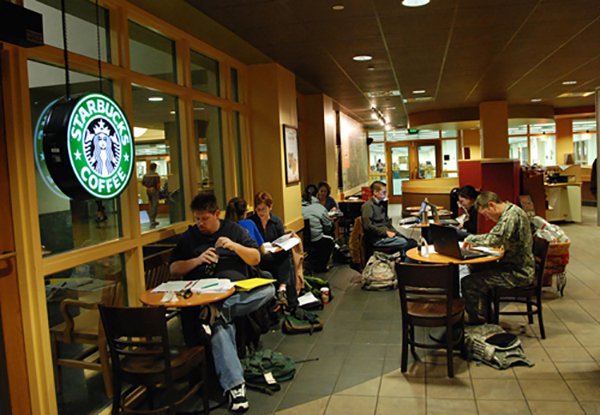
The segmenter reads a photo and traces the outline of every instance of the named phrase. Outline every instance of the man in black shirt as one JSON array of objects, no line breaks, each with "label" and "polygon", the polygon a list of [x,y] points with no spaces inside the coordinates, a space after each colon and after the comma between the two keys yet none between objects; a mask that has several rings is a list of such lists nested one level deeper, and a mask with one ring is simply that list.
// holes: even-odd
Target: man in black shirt
[{"label": "man in black shirt", "polygon": [[[220,213],[213,193],[199,193],[190,204],[196,225],[190,227],[182,235],[172,254],[170,269],[171,274],[189,279],[197,279],[213,276],[237,280],[245,279],[248,274],[248,265],[255,266],[260,262],[260,255],[256,243],[242,227],[235,222],[219,220]],[[229,398],[230,409],[235,412],[244,412],[250,407],[245,394],[245,386],[242,367],[237,354],[235,339],[235,329],[232,323],[234,317],[245,315],[261,307],[275,295],[273,285],[268,285],[246,292],[238,292],[226,299],[220,306],[221,316],[212,329],[211,346],[216,371],[221,385]],[[200,332],[203,328],[198,316],[201,308],[183,308],[182,313],[182,323],[185,340],[188,345],[198,344],[200,340]]]}]

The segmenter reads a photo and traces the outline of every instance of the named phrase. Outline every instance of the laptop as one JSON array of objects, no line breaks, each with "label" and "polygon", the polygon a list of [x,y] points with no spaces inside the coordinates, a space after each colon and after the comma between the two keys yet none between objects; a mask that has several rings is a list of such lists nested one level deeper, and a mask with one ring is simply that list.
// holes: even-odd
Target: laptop
[{"label": "laptop", "polygon": [[433,243],[437,253],[451,257],[464,260],[487,256],[487,254],[476,250],[460,248],[459,243],[458,236],[455,228],[432,224],[429,227],[429,236]]}]

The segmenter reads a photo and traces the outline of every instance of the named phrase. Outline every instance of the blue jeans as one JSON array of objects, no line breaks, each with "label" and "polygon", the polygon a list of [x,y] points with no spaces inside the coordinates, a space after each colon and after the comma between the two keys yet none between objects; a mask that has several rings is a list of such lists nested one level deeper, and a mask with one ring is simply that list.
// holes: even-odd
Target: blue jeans
[{"label": "blue jeans", "polygon": [[389,248],[398,250],[402,250],[404,248],[408,245],[408,241],[404,238],[400,236],[396,236],[392,237],[389,237],[378,240],[373,243],[373,247],[384,248]]},{"label": "blue jeans", "polygon": [[243,316],[248,314],[258,309],[275,296],[275,288],[271,284],[253,290],[249,292],[238,292],[228,298],[222,303],[221,310],[223,317],[227,323],[223,325],[218,324],[213,327],[213,333],[211,339],[212,353],[215,365],[215,369],[221,386],[225,392],[240,384],[244,383],[243,370],[237,354],[237,350],[235,338],[235,327],[231,322],[234,317]]}]

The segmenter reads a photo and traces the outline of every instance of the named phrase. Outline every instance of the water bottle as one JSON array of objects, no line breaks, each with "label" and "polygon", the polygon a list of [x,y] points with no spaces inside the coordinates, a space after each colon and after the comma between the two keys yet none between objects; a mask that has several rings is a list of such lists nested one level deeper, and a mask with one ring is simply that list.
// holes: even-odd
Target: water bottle
[{"label": "water bottle", "polygon": [[419,241],[419,252],[422,257],[429,257],[429,246],[427,242],[424,237],[421,237]]}]

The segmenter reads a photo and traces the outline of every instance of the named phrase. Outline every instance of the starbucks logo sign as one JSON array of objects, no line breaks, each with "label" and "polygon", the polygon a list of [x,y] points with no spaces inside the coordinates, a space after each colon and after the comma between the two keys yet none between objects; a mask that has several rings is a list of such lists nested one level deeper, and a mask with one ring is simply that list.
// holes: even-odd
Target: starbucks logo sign
[{"label": "starbucks logo sign", "polygon": [[[101,94],[93,93],[84,95],[74,100],[56,104],[51,110],[44,128],[44,151],[48,169],[59,188],[70,197],[78,199],[87,199],[91,198],[106,199],[114,198],[124,190],[128,183],[132,173],[134,156],[133,137],[127,120],[119,106],[110,98]],[[60,172],[67,166],[69,173]],[[69,116],[61,119],[65,115]]]}]

